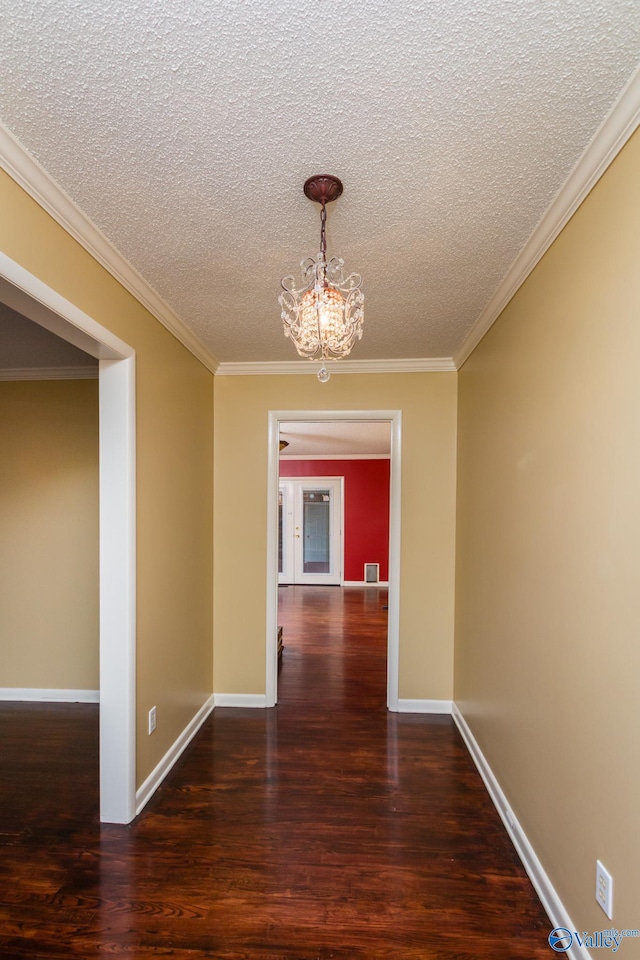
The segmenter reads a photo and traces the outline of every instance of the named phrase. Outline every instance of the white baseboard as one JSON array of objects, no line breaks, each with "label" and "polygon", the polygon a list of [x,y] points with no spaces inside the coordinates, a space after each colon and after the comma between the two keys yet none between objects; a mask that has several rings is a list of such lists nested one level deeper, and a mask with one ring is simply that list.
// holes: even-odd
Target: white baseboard
[{"label": "white baseboard", "polygon": [[[457,705],[453,703],[452,716],[479,772],[525,869],[550,920],[550,931],[556,927],[563,927],[570,931],[577,929],[574,925],[527,837],[510,807],[505,795]],[[562,954],[572,960],[590,960],[590,955],[586,948],[579,945],[573,940],[571,947]],[[603,920],[603,925],[607,927],[607,922]]]},{"label": "white baseboard", "polygon": [[12,688],[0,688],[0,701],[49,702],[69,702],[100,703],[100,690],[29,688]]},{"label": "white baseboard", "polygon": [[342,586],[351,587],[351,586],[360,587],[389,587],[388,581],[379,581],[373,582],[360,580],[358,581],[348,581],[344,580]]},{"label": "white baseboard", "polygon": [[408,699],[399,699],[398,702],[397,712],[404,713],[429,714],[443,714],[450,715],[452,710],[452,700],[430,700]]},{"label": "white baseboard", "polygon": [[216,693],[213,697],[216,707],[258,708],[266,708],[267,704],[266,695]]},{"label": "white baseboard", "polygon": [[160,762],[136,792],[136,815],[138,815],[174,766],[176,762],[214,709],[214,697],[212,694],[196,714],[164,756]]}]

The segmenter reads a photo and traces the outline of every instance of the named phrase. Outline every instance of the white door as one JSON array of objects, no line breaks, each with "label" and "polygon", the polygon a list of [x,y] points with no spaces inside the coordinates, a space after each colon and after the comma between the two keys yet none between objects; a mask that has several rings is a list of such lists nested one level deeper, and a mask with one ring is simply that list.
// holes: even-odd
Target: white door
[{"label": "white door", "polygon": [[342,584],[342,478],[305,478],[281,480],[279,487],[279,582],[294,584]]}]

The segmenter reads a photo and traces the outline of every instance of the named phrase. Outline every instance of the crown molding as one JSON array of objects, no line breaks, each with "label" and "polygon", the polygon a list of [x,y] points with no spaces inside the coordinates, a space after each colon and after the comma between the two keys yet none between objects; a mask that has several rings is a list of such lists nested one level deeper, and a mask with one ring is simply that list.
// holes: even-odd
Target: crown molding
[{"label": "crown molding", "polygon": [[[452,358],[417,358],[415,359],[378,360],[349,360],[331,361],[329,368],[331,374],[410,373],[439,372],[456,372],[456,367]],[[218,376],[298,375],[308,375],[316,372],[320,365],[319,361],[300,360],[302,361],[285,361],[242,363],[221,362],[214,373]]]},{"label": "crown molding", "polygon": [[120,253],[107,238],[4,125],[0,121],[0,166],[58,223],[196,357],[213,373],[217,369],[218,361],[187,328],[175,312]]},{"label": "crown molding", "polygon": [[48,367],[12,368],[0,369],[0,381],[30,381],[53,380],[86,380],[99,378],[99,367],[95,365],[90,367]]},{"label": "crown molding", "polygon": [[456,368],[460,368],[524,282],[603,174],[640,124],[640,66],[632,76],[544,215],[489,302],[454,356]]}]

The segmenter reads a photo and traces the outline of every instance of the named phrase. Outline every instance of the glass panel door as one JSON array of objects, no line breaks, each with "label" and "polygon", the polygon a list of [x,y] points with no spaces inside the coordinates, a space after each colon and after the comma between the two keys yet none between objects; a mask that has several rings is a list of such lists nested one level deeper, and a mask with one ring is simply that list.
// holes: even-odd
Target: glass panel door
[{"label": "glass panel door", "polygon": [[279,497],[279,583],[292,583],[340,584],[342,580],[342,513],[341,500],[342,478],[286,479],[280,480]]},{"label": "glass panel door", "polygon": [[330,545],[331,537],[331,491],[327,489],[302,489],[303,500],[302,531],[303,546],[302,569],[303,574],[324,573],[329,573],[331,569]]}]

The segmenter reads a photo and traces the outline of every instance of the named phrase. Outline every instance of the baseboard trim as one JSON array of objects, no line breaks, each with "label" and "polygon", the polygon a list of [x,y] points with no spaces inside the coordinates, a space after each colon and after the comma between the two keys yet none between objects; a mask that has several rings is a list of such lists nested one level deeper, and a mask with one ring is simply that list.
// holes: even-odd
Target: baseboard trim
[{"label": "baseboard trim", "polygon": [[170,771],[193,738],[214,709],[214,697],[212,694],[192,719],[164,756],[160,762],[136,792],[136,816],[140,813]]},{"label": "baseboard trim", "polygon": [[266,695],[216,693],[214,696],[215,706],[220,707],[253,708],[266,708],[267,704]]},{"label": "baseboard trim", "polygon": [[47,702],[69,702],[100,703],[100,691],[96,690],[44,688],[0,688],[0,701]]},{"label": "baseboard trim", "polygon": [[[524,867],[550,920],[550,930],[556,927],[563,927],[573,932],[577,929],[573,923],[526,835],[513,812],[502,789],[457,705],[453,702],[452,717],[483,780],[490,796]],[[586,948],[574,943],[563,955],[572,960],[590,960],[590,955]]]},{"label": "baseboard trim", "polygon": [[452,710],[452,700],[430,700],[408,699],[399,699],[397,712],[403,713],[432,714],[450,715]]},{"label": "baseboard trim", "polygon": [[346,587],[378,587],[387,588],[389,585],[388,581],[374,581],[376,582],[369,581],[357,580],[349,581],[345,580],[342,585]]}]

